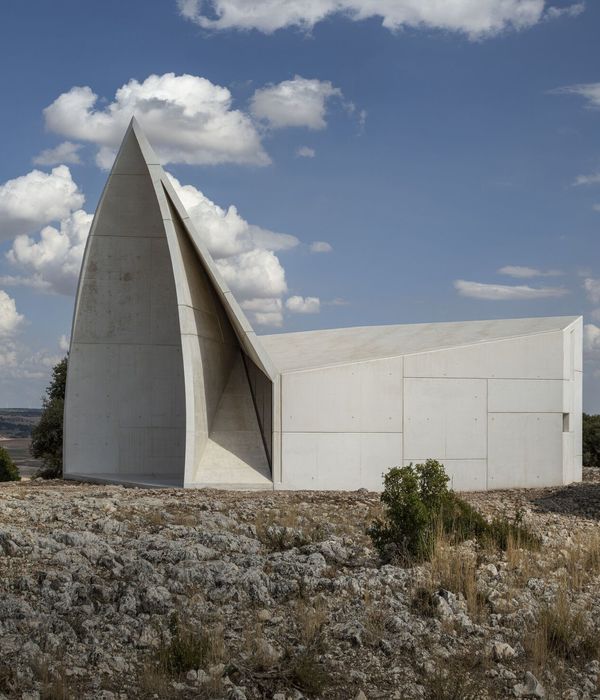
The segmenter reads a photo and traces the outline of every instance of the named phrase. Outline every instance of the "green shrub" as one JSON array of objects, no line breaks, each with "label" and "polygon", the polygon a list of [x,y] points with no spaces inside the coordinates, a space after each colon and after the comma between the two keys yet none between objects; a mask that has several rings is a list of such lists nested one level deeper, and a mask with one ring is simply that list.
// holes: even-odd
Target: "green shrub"
[{"label": "green shrub", "polygon": [[65,356],[53,369],[52,379],[46,390],[46,396],[43,402],[43,411],[39,422],[32,431],[31,453],[33,457],[41,459],[44,464],[37,475],[46,478],[60,478],[62,473],[63,425],[64,402],[67,370],[67,359]]},{"label": "green shrub", "polygon": [[19,481],[21,478],[17,467],[12,459],[6,449],[0,446],[0,481]]},{"label": "green shrub", "polygon": [[582,437],[583,443],[583,465],[590,467],[600,467],[600,415],[591,415],[583,413],[583,433]]},{"label": "green shrub", "polygon": [[391,468],[384,477],[384,489],[380,497],[384,507],[384,519],[374,520],[368,532],[383,561],[399,560],[410,564],[430,560],[437,537],[442,534],[455,543],[470,539],[479,539],[481,543],[505,549],[509,541],[518,542],[520,546],[539,547],[539,539],[522,525],[520,514],[513,522],[506,519],[495,519],[489,524],[482,515],[448,488],[449,479],[442,464],[431,459],[422,464]]}]

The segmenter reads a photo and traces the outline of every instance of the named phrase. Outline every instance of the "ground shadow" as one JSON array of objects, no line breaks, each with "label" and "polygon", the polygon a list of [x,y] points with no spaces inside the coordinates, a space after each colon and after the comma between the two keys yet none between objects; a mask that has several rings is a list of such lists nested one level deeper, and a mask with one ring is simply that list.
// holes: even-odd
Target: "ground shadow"
[{"label": "ground shadow", "polygon": [[585,478],[583,482],[569,485],[532,499],[532,503],[541,511],[581,517],[600,521],[600,469],[595,470],[586,470]]}]

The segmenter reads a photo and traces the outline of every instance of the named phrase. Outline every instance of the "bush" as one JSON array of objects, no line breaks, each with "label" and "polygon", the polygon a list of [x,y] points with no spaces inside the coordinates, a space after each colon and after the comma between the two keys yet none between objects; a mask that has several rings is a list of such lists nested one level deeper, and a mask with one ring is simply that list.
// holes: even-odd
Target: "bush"
[{"label": "bush", "polygon": [[0,446],[0,481],[19,481],[21,478],[17,467],[12,459],[6,449]]},{"label": "bush", "polygon": [[583,465],[590,467],[600,467],[600,415],[591,415],[583,413]]},{"label": "bush", "polygon": [[449,479],[442,464],[431,459],[422,464],[391,468],[384,477],[384,490],[380,496],[384,507],[384,520],[377,519],[367,530],[383,561],[398,560],[410,563],[428,561],[431,557],[436,540],[440,535],[449,536],[454,543],[473,538],[478,539],[483,543],[505,549],[509,541],[518,542],[523,546],[539,547],[539,539],[522,526],[520,514],[512,521],[497,518],[489,524],[482,515],[448,488]]},{"label": "bush", "polygon": [[46,390],[46,395],[43,401],[43,411],[39,422],[34,428],[32,432],[31,452],[32,456],[42,460],[43,465],[37,475],[46,478],[60,478],[62,473],[63,425],[64,402],[67,370],[67,356],[53,368],[52,380]]}]

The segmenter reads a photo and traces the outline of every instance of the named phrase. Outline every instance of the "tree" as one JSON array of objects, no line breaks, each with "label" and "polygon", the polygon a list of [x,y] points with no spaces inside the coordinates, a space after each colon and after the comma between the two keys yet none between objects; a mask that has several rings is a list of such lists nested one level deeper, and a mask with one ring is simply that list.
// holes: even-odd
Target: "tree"
[{"label": "tree", "polygon": [[5,448],[0,446],[0,481],[19,481],[21,478],[18,469],[16,465]]},{"label": "tree", "polygon": [[593,467],[600,467],[600,415],[591,415],[583,413],[583,462],[584,466]]},{"label": "tree", "polygon": [[35,427],[32,432],[31,452],[32,456],[42,460],[43,466],[37,474],[44,478],[60,478],[62,474],[63,422],[64,403],[68,358],[64,357],[53,369],[51,382],[46,390],[46,395],[43,400],[43,411],[40,421]]}]

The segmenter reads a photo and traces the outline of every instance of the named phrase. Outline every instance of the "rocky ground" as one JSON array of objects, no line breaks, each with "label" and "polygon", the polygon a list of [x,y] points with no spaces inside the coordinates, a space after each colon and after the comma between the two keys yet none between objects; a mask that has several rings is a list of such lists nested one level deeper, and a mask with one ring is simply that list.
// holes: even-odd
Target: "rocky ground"
[{"label": "rocky ground", "polygon": [[470,698],[600,698],[600,477],[598,471],[588,470],[584,483],[565,488],[470,494],[464,496],[487,516],[522,514],[524,522],[543,538],[540,551],[522,550],[513,542],[505,553],[486,549],[470,541],[458,547],[439,545],[432,563],[412,568],[380,564],[364,529],[379,512],[378,496],[371,493],[239,493],[208,491],[148,490],[60,482],[26,482],[0,485],[0,697],[51,700],[67,698],[266,698],[280,700],[307,698],[423,698],[460,700]]}]

